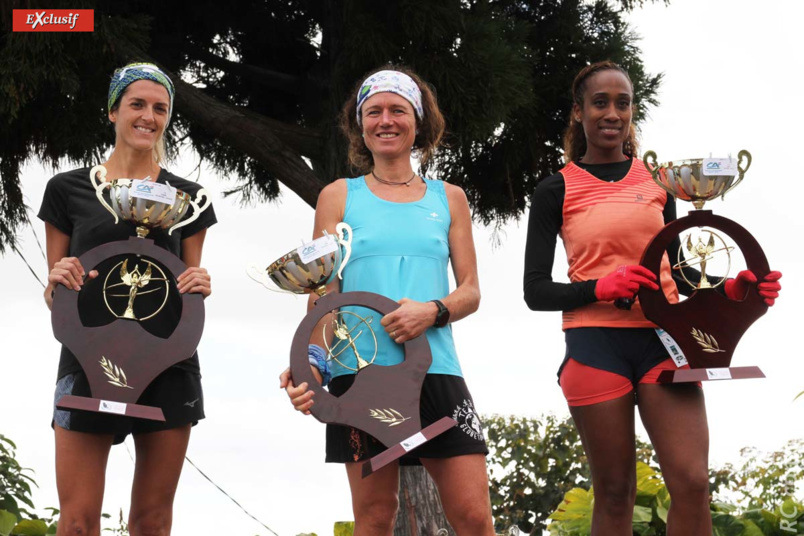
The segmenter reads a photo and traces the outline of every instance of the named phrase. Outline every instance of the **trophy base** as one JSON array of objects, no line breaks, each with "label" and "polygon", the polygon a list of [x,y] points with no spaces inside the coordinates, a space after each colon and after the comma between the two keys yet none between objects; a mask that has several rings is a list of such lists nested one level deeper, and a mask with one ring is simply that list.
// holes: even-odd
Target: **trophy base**
[{"label": "trophy base", "polygon": [[111,414],[164,422],[165,418],[161,408],[142,405],[110,401],[100,399],[70,395],[65,395],[57,402],[56,407],[60,409],[72,409]]},{"label": "trophy base", "polygon": [[362,465],[362,478],[366,478],[383,467],[398,459],[411,450],[432,439],[458,424],[456,420],[450,417],[444,417],[423,429],[409,438],[391,447],[367,461]]},{"label": "trophy base", "polygon": [[757,366],[748,366],[746,367],[699,368],[691,369],[667,370],[660,373],[658,379],[659,383],[679,383],[709,381],[737,379],[765,378],[764,374]]}]

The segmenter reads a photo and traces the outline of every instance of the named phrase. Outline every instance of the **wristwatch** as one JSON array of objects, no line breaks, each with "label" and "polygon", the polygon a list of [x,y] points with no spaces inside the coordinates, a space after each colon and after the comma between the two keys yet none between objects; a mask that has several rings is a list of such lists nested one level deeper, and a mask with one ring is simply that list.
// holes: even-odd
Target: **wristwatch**
[{"label": "wristwatch", "polygon": [[440,328],[444,327],[449,323],[450,313],[446,306],[439,300],[430,300],[438,306],[438,312],[433,326]]}]

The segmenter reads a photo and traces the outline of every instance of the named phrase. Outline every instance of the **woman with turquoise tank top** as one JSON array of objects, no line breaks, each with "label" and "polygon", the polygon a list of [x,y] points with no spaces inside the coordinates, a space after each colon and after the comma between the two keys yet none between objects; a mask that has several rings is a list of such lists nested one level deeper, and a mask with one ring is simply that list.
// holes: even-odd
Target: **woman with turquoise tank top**
[{"label": "woman with turquoise tank top", "polygon": [[[402,343],[425,333],[434,357],[422,388],[420,413],[423,427],[445,416],[455,417],[460,424],[363,480],[361,476],[361,463],[384,450],[384,446],[374,438],[352,427],[327,424],[326,462],[345,464],[351,491],[356,535],[392,535],[398,504],[398,464],[422,463],[436,483],[447,518],[457,534],[494,535],[484,456],[488,453],[477,411],[462,376],[450,324],[478,310],[480,296],[470,212],[465,192],[457,186],[418,176],[411,166],[411,151],[417,151],[423,163],[431,157],[441,141],[445,125],[433,92],[410,70],[398,67],[374,72],[358,85],[344,107],[341,126],[349,141],[349,158],[354,167],[370,173],[354,178],[337,180],[321,191],[316,208],[314,238],[334,232],[336,224],[343,221],[352,226],[352,253],[341,280],[328,284],[328,292],[365,291],[377,293],[399,302],[401,307],[383,317],[366,308],[348,307],[362,316],[373,316],[372,325],[382,326],[390,337],[377,337],[376,365],[395,365],[404,359]],[[329,367],[313,367],[316,377],[329,380],[329,391],[337,397],[344,393],[354,380],[354,372],[335,364]],[[307,415],[315,400],[306,383],[295,386],[287,369],[280,378],[295,408]],[[457,288],[450,292],[447,269],[451,261]],[[356,341],[358,353],[372,355],[374,347],[362,349],[360,338]],[[313,345],[311,355],[319,352]]]}]

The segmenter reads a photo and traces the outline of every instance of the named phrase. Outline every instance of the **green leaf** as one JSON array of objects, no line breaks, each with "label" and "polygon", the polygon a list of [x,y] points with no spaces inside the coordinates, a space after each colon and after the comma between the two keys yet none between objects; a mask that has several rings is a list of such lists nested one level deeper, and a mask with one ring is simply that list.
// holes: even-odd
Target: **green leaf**
[{"label": "green leaf", "polygon": [[[5,510],[0,510],[0,536],[8,536],[13,528],[17,522],[17,517],[13,514]],[[0,439],[4,439],[1,435]]]},{"label": "green leaf", "polygon": [[740,536],[743,534],[744,526],[737,518],[729,514],[717,512],[712,512],[713,536]]},{"label": "green leaf", "polygon": [[744,531],[743,531],[741,536],[764,536],[763,531],[752,521],[743,519],[742,522],[744,527]]},{"label": "green leaf", "polygon": [[47,536],[48,526],[43,520],[23,520],[13,528],[12,535],[17,536]]},{"label": "green leaf", "polygon": [[656,508],[656,512],[658,517],[666,524],[667,522],[668,508],[661,504],[659,504]]},{"label": "green leaf", "polygon": [[352,536],[354,532],[354,522],[336,522],[334,526],[334,536]]},{"label": "green leaf", "polygon": [[651,508],[638,505],[634,507],[633,523],[650,523],[653,517]]}]

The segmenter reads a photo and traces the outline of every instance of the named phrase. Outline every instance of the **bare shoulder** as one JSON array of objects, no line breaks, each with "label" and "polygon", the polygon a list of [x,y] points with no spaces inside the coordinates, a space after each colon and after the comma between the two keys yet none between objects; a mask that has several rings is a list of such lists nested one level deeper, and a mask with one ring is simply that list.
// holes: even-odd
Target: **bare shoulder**
[{"label": "bare shoulder", "polygon": [[323,202],[330,203],[345,202],[347,194],[347,188],[346,179],[337,179],[323,188],[320,193],[318,199],[319,204]]},{"label": "bare shoulder", "polygon": [[451,209],[459,209],[463,207],[468,207],[468,200],[465,191],[459,186],[445,182],[443,182],[445,192],[449,205]]}]

